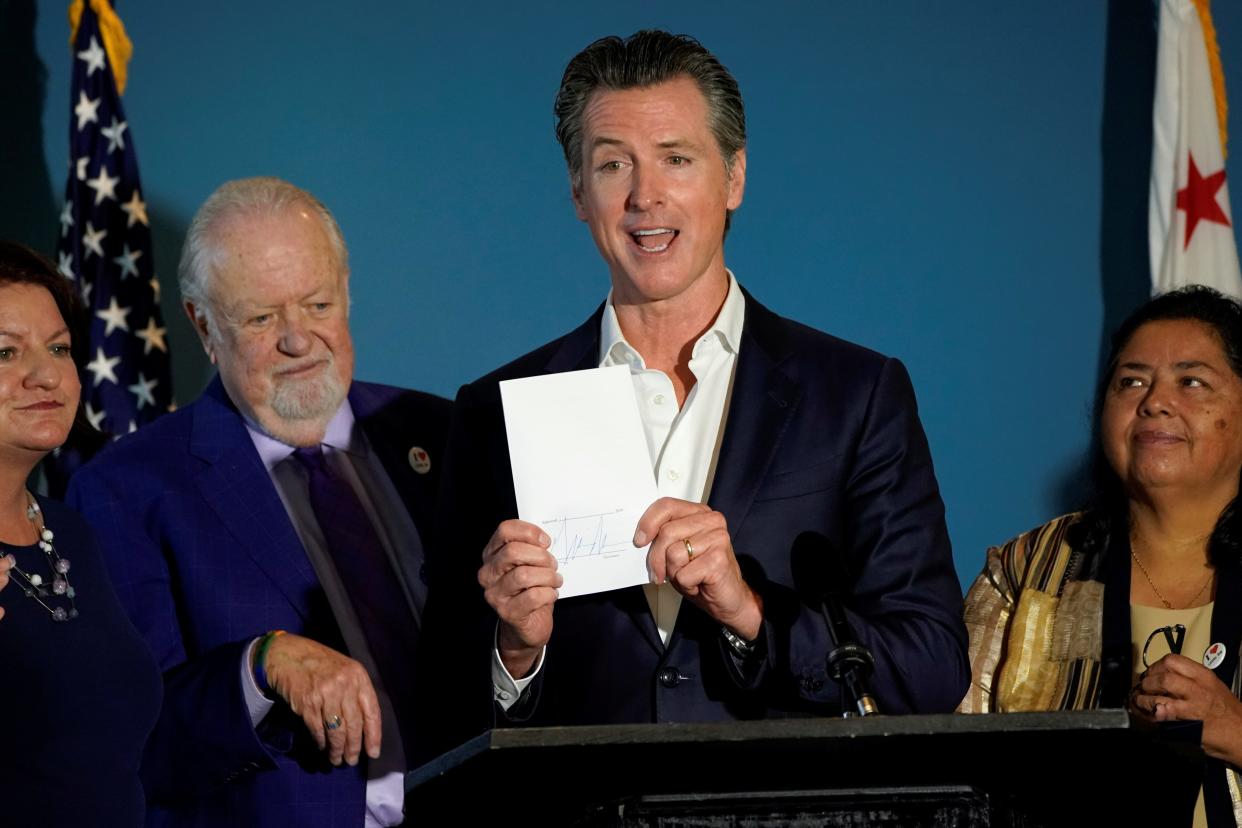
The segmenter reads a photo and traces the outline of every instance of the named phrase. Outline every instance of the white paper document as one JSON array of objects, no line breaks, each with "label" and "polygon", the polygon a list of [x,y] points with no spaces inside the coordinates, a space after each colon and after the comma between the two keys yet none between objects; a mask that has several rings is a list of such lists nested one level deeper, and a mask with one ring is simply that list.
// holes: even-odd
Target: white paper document
[{"label": "white paper document", "polygon": [[552,540],[550,551],[557,559],[564,582],[560,590],[561,599],[649,582],[646,564],[647,547],[634,547],[633,540],[639,518],[658,496],[629,369],[624,365],[504,381],[500,385],[519,518],[542,527]]}]

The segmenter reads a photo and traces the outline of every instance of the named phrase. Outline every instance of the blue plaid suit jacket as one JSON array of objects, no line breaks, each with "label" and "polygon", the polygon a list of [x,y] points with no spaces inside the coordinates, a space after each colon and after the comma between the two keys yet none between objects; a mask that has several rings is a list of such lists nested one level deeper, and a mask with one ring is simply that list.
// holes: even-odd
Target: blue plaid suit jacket
[{"label": "blue plaid suit jacket", "polygon": [[[217,376],[196,402],[118,441],[74,476],[67,499],[96,527],[119,598],[165,673],[165,704],[145,754],[142,775],[150,802],[149,825],[212,826],[283,824],[303,826],[362,826],[365,806],[365,766],[332,768],[315,747],[298,718],[279,704],[256,731],[251,725],[239,679],[240,658],[249,641],[268,630],[283,629],[341,648],[340,635],[312,567],[239,415]],[[348,394],[354,413],[407,507],[425,545],[431,540],[436,486],[451,404],[438,396],[356,381]],[[412,446],[421,446],[431,457],[431,473],[414,474],[406,456]]]}]

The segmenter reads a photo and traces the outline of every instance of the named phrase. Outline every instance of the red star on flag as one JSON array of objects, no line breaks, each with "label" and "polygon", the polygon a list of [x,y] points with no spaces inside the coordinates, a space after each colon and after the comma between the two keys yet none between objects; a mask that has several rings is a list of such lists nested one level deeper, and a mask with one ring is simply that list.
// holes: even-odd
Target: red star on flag
[{"label": "red star on flag", "polygon": [[1226,173],[1223,169],[1205,178],[1201,176],[1192,154],[1190,153],[1187,186],[1177,192],[1176,201],[1177,209],[1186,211],[1186,224],[1184,248],[1188,248],[1193,232],[1200,220],[1213,222],[1230,227],[1230,221],[1217,201],[1217,193],[1225,183]]}]

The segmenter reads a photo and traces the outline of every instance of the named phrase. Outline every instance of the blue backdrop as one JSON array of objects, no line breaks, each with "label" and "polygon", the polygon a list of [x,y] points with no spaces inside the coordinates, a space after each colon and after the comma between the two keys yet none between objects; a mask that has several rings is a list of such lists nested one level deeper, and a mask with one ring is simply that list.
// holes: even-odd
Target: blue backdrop
[{"label": "blue backdrop", "polygon": [[[776,2],[631,2],[616,10],[561,3],[323,3],[271,0],[261,3],[116,3],[136,47],[125,101],[152,218],[180,399],[193,398],[209,373],[177,305],[175,267],[181,236],[194,208],[225,178],[277,174],[316,192],[337,215],[352,250],[353,323],[361,377],[454,395],[457,386],[572,327],[604,298],[608,277],[586,231],[574,218],[562,159],[552,133],[551,103],[565,61],[597,36],[657,26],[698,36],[738,76],[749,110],[748,188],[728,243],[727,260],[745,286],[776,311],[905,360],[913,377],[941,482],[960,575],[970,581],[986,548],[1072,506],[1090,425],[1089,411],[1103,332],[1142,299],[1147,289],[1145,222],[1154,18],[1150,2]],[[0,7],[0,50],[15,82],[0,97],[6,120],[0,233],[52,249],[66,166],[69,67],[65,2],[14,0]],[[1228,77],[1242,90],[1242,5],[1218,2],[1215,12]]]}]

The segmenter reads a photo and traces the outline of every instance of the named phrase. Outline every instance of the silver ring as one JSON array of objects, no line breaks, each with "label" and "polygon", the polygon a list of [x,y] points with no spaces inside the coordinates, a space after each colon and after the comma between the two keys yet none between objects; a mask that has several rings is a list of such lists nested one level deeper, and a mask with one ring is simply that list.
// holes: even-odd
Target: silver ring
[{"label": "silver ring", "polygon": [[342,720],[341,716],[337,715],[330,719],[326,719],[324,722],[325,729],[329,730],[329,731],[338,729],[342,725]]},{"label": "silver ring", "polygon": [[689,539],[687,538],[682,540],[687,552],[688,559],[692,561],[695,553],[692,545]]}]

